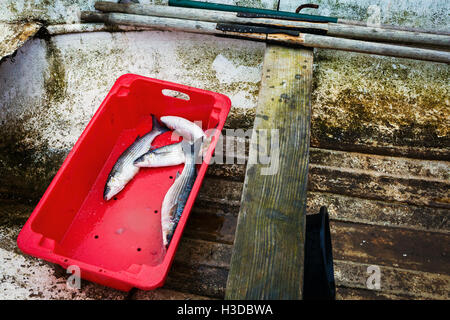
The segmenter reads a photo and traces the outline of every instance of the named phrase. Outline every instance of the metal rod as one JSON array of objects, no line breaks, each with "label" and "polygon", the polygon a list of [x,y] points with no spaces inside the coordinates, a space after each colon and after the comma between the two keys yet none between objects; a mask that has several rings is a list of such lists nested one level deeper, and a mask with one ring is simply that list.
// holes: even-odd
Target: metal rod
[{"label": "metal rod", "polygon": [[238,17],[235,13],[210,10],[173,7],[152,5],[128,4],[121,4],[101,1],[95,3],[95,9],[105,12],[117,12],[153,16],[193,20],[197,20],[221,23],[233,23],[257,25],[267,25],[300,30],[306,33],[312,33],[337,37],[365,40],[397,43],[414,44],[422,46],[427,45],[431,45],[446,48],[450,48],[450,36],[408,32],[385,29],[333,23],[315,23],[309,22],[284,20],[269,18],[254,18]]},{"label": "metal rod", "polygon": [[117,13],[82,12],[81,17],[82,20],[92,22],[103,22],[109,24],[149,27],[162,30],[176,30],[188,32],[219,35],[256,40],[273,42],[298,46],[314,47],[366,53],[438,62],[450,63],[450,52],[415,48],[356,40],[334,38],[332,37],[301,33],[297,36],[281,33],[269,33],[229,31],[217,29],[218,24],[213,22],[198,21],[181,19]]},{"label": "metal rod", "polygon": [[[293,19],[314,22],[328,22],[352,25],[356,25],[370,27],[367,23],[359,21],[348,20],[335,17],[301,14],[282,11],[255,8],[221,4],[189,0],[169,0],[169,6],[183,7],[204,9],[225,11],[238,12],[257,13],[277,16],[281,19]],[[382,28],[401,31],[417,32],[424,33],[446,35],[450,35],[450,32],[446,31],[434,31],[415,28],[394,26],[395,25],[383,25],[378,26]]]}]

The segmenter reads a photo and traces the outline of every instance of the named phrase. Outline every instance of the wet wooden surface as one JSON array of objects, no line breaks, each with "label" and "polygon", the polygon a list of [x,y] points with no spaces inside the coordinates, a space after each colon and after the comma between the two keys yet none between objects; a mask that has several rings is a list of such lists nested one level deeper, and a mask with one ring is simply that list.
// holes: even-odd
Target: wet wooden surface
[{"label": "wet wooden surface", "polygon": [[[450,299],[449,247],[450,242],[449,209],[444,205],[435,206],[427,197],[440,193],[445,197],[449,184],[447,174],[449,166],[447,162],[422,160],[353,153],[312,148],[310,168],[323,165],[325,161],[339,179],[327,182],[327,193],[317,187],[321,181],[327,181],[326,175],[310,174],[307,204],[309,213],[317,213],[320,205],[326,205],[330,211],[337,299]],[[224,297],[227,277],[243,186],[245,165],[231,165],[211,164],[187,225],[166,286],[171,289],[220,299]],[[344,190],[340,185],[340,172],[345,168],[357,178],[362,170],[369,176],[365,183],[374,186],[365,193],[353,194]],[[400,183],[408,179],[436,182],[411,185],[415,188],[411,193],[419,194],[423,197],[410,205],[402,195],[403,189],[397,188],[387,191],[388,181]],[[378,265],[381,271],[381,290],[371,290],[366,287],[367,269],[371,265]]]},{"label": "wet wooden surface", "polygon": [[[449,247],[450,239],[449,211],[447,207],[434,207],[426,197],[440,193],[444,195],[449,186],[449,181],[436,191],[436,184],[417,184],[414,193],[425,195],[423,199],[413,204],[402,201],[401,189],[395,188],[386,194],[386,185],[380,187],[380,176],[385,176],[396,183],[396,177],[401,177],[400,181],[410,178],[421,180],[448,181],[447,173],[450,166],[448,162],[389,157],[312,148],[310,168],[327,163],[337,173],[344,168],[356,177],[362,169],[369,177],[370,192],[352,195],[341,188],[339,179],[327,182],[327,193],[317,187],[319,181],[327,181],[326,176],[310,174],[307,201],[308,213],[317,213],[320,205],[326,205],[330,211],[335,274],[338,299],[450,299]],[[211,164],[190,216],[166,283],[164,287],[153,292],[132,291],[128,299],[175,299],[224,298],[243,186],[245,165],[233,165]],[[1,226],[18,231],[34,208],[33,204],[3,202],[0,211]],[[378,265],[381,271],[381,290],[370,290],[366,287],[367,269],[371,265]],[[20,253],[15,245],[16,233],[0,238],[0,249]]]}]

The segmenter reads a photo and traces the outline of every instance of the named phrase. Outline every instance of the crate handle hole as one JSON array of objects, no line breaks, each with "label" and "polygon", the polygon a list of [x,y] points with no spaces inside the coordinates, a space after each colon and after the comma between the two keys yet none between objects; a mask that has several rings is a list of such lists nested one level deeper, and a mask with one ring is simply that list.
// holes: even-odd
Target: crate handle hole
[{"label": "crate handle hole", "polygon": [[172,97],[184,100],[190,100],[190,99],[189,95],[186,94],[175,90],[167,89],[163,89],[162,91],[163,95]]}]

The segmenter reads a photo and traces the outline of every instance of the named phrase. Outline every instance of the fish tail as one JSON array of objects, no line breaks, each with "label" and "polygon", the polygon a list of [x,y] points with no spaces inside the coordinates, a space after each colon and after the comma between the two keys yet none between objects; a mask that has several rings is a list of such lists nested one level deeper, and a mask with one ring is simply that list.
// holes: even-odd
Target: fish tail
[{"label": "fish tail", "polygon": [[169,129],[169,128],[160,124],[157,119],[155,115],[151,114],[152,120],[152,130],[154,130],[162,133],[170,130]]}]

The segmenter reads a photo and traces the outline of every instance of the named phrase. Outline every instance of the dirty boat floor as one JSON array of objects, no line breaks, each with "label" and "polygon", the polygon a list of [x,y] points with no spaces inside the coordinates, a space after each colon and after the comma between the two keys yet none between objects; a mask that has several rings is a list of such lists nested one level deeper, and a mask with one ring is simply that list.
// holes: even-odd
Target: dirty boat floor
[{"label": "dirty boat floor", "polygon": [[[449,163],[442,161],[422,160],[311,148],[308,194],[308,213],[316,213],[321,205],[327,205],[330,211],[336,285],[337,283],[337,299],[450,299],[449,245],[450,241],[447,203],[441,202],[447,198]],[[5,299],[222,299],[224,295],[245,172],[245,164],[224,165],[215,163],[209,169],[189,220],[166,283],[163,288],[148,292],[135,290],[125,293],[84,281],[80,291],[66,289],[67,274],[61,267],[21,254],[15,243],[18,232],[34,207],[34,203],[26,204],[11,200],[2,200],[0,208],[0,257],[3,262],[0,268],[0,298]],[[366,284],[368,265],[378,265],[381,270],[381,290],[368,290]]]}]

